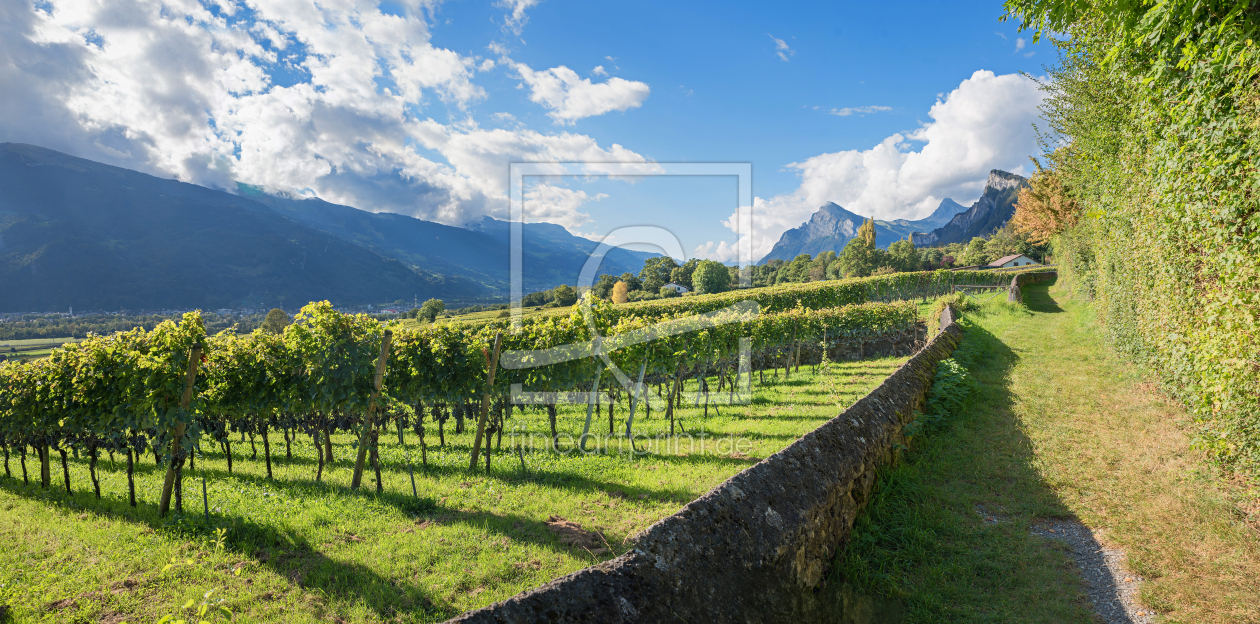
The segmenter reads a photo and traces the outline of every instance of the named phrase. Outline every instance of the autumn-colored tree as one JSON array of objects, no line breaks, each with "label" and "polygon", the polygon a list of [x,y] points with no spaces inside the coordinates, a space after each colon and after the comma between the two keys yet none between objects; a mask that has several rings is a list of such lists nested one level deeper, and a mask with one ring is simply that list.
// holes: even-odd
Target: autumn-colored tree
[{"label": "autumn-colored tree", "polygon": [[1015,213],[1008,224],[1014,232],[1025,234],[1031,242],[1042,244],[1047,242],[1055,235],[1076,224],[1079,216],[1079,206],[1071,197],[1061,178],[1053,170],[1039,167],[1029,181],[1030,186],[1020,190],[1015,208]]},{"label": "autumn-colored tree", "polygon": [[613,286],[611,298],[614,304],[623,304],[628,302],[628,285],[623,281],[619,281]]},{"label": "autumn-colored tree", "polygon": [[865,241],[868,248],[871,249],[876,249],[876,236],[874,220],[872,219],[865,220],[858,230],[858,237]]}]

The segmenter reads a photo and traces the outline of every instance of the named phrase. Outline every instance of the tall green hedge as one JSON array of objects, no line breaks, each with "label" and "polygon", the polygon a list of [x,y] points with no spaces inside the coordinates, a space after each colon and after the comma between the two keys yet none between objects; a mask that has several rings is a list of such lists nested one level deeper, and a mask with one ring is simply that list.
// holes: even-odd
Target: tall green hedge
[{"label": "tall green hedge", "polygon": [[1060,60],[1047,83],[1045,157],[1083,208],[1080,222],[1054,240],[1061,278],[1082,294],[1093,298],[1109,339],[1120,352],[1143,362],[1162,375],[1167,388],[1193,408],[1199,427],[1196,444],[1236,467],[1260,471],[1260,207],[1256,201],[1260,183],[1260,89],[1256,88],[1260,59],[1260,2],[1212,0],[1009,0],[1006,7],[1027,26],[1059,36]]}]

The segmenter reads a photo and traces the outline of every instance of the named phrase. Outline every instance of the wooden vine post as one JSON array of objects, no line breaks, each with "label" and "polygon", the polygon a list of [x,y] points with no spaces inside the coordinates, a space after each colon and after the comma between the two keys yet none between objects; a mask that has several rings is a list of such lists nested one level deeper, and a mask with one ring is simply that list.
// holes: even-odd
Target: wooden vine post
[{"label": "wooden vine post", "polygon": [[359,438],[359,446],[351,483],[351,489],[356,490],[360,487],[364,465],[366,461],[369,444],[373,441],[372,433],[375,427],[374,418],[376,405],[383,383],[384,374],[393,334],[390,330],[385,330],[383,337],[380,352],[373,382],[373,390],[369,400],[367,412]]},{"label": "wooden vine post", "polygon": [[[485,428],[491,398],[490,391],[493,386],[501,346],[502,332],[496,334],[493,350],[493,356],[488,363],[488,369],[487,384],[482,398],[475,439],[472,451],[469,471],[475,471]],[[489,440],[487,439],[486,450],[489,455]]]},{"label": "wooden vine post", "polygon": [[[181,441],[187,427],[183,422],[175,426],[171,443],[170,457],[160,500],[159,514],[164,517],[169,510],[172,491],[175,483],[177,468],[177,460],[181,446]],[[186,410],[190,404],[198,367],[203,348],[200,342],[191,348],[184,390],[179,409]]]}]

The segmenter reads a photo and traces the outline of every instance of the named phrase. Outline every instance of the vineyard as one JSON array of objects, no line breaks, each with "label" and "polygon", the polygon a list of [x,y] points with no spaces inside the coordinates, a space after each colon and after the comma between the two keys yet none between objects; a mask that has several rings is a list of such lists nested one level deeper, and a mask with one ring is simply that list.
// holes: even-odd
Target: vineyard
[{"label": "vineyard", "polygon": [[[763,404],[776,385],[795,377],[821,379],[800,367],[891,355],[926,337],[915,302],[952,291],[954,282],[998,284],[1011,276],[938,272],[820,283],[616,306],[598,300],[574,307],[567,316],[530,319],[514,331],[508,318],[479,326],[444,324],[404,332],[362,315],[342,315],[325,302],[308,304],[282,334],[222,332],[208,337],[196,312],[148,331],[138,329],[64,345],[44,360],[0,365],[0,436],[7,476],[43,489],[76,490],[71,473],[86,474],[93,499],[102,499],[102,465],[106,458],[129,507],[155,502],[159,516],[174,508],[178,518],[219,515],[222,501],[208,499],[203,465],[213,465],[223,479],[242,472],[265,479],[321,485],[339,458],[338,480],[358,490],[366,473],[378,493],[424,500],[432,470],[448,473],[456,462],[465,476],[511,470],[531,475],[552,465],[626,454],[629,458],[677,453],[665,440],[691,439],[718,419],[749,412],[737,403]],[[201,476],[199,499],[185,515],[184,471]],[[786,443],[780,438],[771,446],[725,451],[770,453]],[[309,466],[293,474],[294,452]],[[114,473],[115,459],[125,463],[125,472]],[[262,462],[243,462],[246,439],[250,458]]]},{"label": "vineyard", "polygon": [[[628,403],[624,436],[632,438],[635,412],[665,409],[668,415],[681,402],[684,381],[698,377],[704,396],[725,391],[732,400],[737,387],[751,384],[752,372],[789,366],[807,356],[900,338],[918,331],[917,311],[907,300],[949,293],[955,280],[1000,284],[1006,275],[939,272],[799,285],[622,306],[601,302],[577,307],[567,316],[532,320],[514,332],[506,319],[476,327],[438,325],[398,335],[367,316],[336,313],[328,302],[308,304],[281,336],[259,331],[243,336],[227,331],[208,337],[198,313],[188,313],[180,323],[165,322],[148,332],[141,329],[90,338],[55,350],[44,360],[0,367],[0,435],[7,475],[15,452],[27,480],[27,448],[34,454],[41,486],[51,486],[51,452],[59,453],[64,473],[68,452],[96,459],[102,451],[126,453],[130,465],[146,452],[170,467],[160,509],[165,514],[173,494],[176,508],[182,508],[182,467],[195,453],[217,445],[232,463],[230,432],[260,437],[270,465],[270,436],[279,431],[287,441],[301,434],[326,447],[336,432],[357,432],[359,455],[352,487],[358,488],[369,449],[374,460],[383,427],[415,431],[423,466],[434,424],[440,444],[452,416],[459,433],[475,419],[478,435],[470,465],[474,469],[483,436],[501,436],[511,415],[510,391],[514,386],[547,396],[541,401],[554,416],[559,393],[587,387]],[[554,349],[574,351],[551,363],[531,363],[532,354]],[[522,354],[514,367],[494,374],[498,361],[489,353]],[[643,391],[649,385],[669,388],[663,398]],[[639,370],[633,384],[624,372]],[[738,366],[742,347],[748,360]],[[588,417],[581,444],[591,429]]]}]

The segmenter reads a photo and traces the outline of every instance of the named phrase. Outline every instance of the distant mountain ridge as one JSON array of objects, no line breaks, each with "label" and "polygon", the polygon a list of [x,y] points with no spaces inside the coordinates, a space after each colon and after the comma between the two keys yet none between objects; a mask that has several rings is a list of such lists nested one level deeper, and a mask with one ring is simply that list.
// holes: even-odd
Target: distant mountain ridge
[{"label": "distant mountain ridge", "polygon": [[[464,227],[451,226],[394,213],[373,213],[319,199],[263,194],[249,187],[241,187],[251,198],[298,222],[370,249],[381,255],[397,259],[407,265],[480,285],[486,296],[506,297],[510,286],[510,222],[485,217]],[[563,226],[547,223],[524,223],[522,235],[522,280],[525,293],[548,289],[563,283],[575,284],[582,267],[599,243],[569,233]],[[647,258],[658,254],[613,248],[605,254],[600,273],[619,275],[627,271],[638,274]]]},{"label": "distant mountain ridge", "polygon": [[954,216],[948,223],[929,232],[915,232],[913,239],[916,246],[923,247],[937,246],[953,243],[966,243],[978,236],[987,235],[1004,226],[1014,214],[1019,191],[1028,185],[1027,179],[1019,175],[995,169],[990,172],[983,195],[969,209]]},{"label": "distant mountain ridge", "polygon": [[898,241],[916,231],[920,231],[942,227],[950,221],[956,214],[966,211],[968,209],[949,198],[945,198],[933,213],[927,217],[913,221],[902,219],[891,221],[876,220],[876,225],[881,226],[898,236]]},{"label": "distant mountain ridge", "polygon": [[[0,312],[63,310],[73,306],[80,310],[191,308],[211,309],[238,305],[294,307],[313,300],[327,299],[342,305],[436,297],[449,301],[505,300],[510,280],[508,223],[487,218],[464,229],[391,213],[372,213],[315,199],[270,195],[244,185],[234,194],[110,166],[36,146],[2,142],[0,146]],[[556,224],[524,224],[522,276],[526,293],[574,282],[597,243],[571,234]],[[657,254],[615,249],[606,254],[600,273],[639,272],[645,259]]]},{"label": "distant mountain ridge", "polygon": [[[875,221],[877,247],[883,248],[912,234],[916,246],[922,247],[969,241],[976,236],[986,235],[1003,226],[1013,215],[1019,189],[1027,185],[1027,180],[1021,176],[996,169],[990,172],[981,198],[968,208],[946,197],[930,216],[917,220]],[[855,235],[865,218],[830,202],[817,210],[805,224],[785,232],[769,253],[757,263],[762,264],[773,259],[790,261],[800,254],[816,255],[825,251],[835,251],[838,255]]]},{"label": "distant mountain ridge", "polygon": [[[757,263],[762,264],[773,259],[792,260],[798,255],[807,253],[813,256],[826,251],[835,251],[838,255],[853,237],[866,218],[849,211],[832,202],[828,202],[817,210],[806,223],[783,234],[770,252]],[[946,223],[958,213],[967,209],[947,197],[930,216],[917,220],[875,221],[876,245],[883,248],[917,230],[938,227]]]},{"label": "distant mountain ridge", "polygon": [[0,311],[38,311],[73,307],[96,310],[227,307],[248,297],[274,305],[294,306],[325,298],[341,303],[392,300],[401,297],[476,295],[475,284],[448,283],[432,274],[420,274],[398,262],[287,219],[267,207],[240,196],[90,161],[35,146],[0,143]]}]

